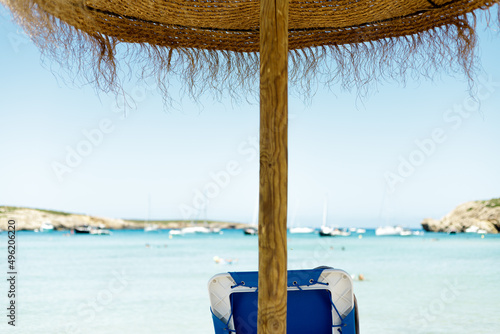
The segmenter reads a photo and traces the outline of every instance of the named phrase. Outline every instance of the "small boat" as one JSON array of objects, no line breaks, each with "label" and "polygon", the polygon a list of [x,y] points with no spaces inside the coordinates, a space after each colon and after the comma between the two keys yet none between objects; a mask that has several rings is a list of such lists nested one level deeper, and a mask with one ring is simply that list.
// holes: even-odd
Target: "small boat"
[{"label": "small boat", "polygon": [[402,236],[408,236],[413,235],[412,231],[408,230],[404,230],[400,231],[399,235]]},{"label": "small boat", "polygon": [[386,226],[384,227],[378,227],[375,232],[376,235],[378,236],[397,235],[399,234],[395,227],[391,226]]},{"label": "small boat", "polygon": [[248,227],[243,230],[244,235],[257,235],[258,233],[258,229],[255,227]]},{"label": "small boat", "polygon": [[295,225],[295,219],[297,215],[296,213],[299,206],[298,201],[297,199],[294,206],[293,214],[292,212],[290,223],[290,228],[289,226],[288,230],[290,234],[309,234],[314,232],[314,229],[309,227],[303,227],[299,225],[301,224]]},{"label": "small boat", "polygon": [[323,219],[321,227],[319,232],[319,236],[324,237],[346,236],[350,236],[351,234],[349,231],[343,230],[329,226],[327,226],[328,203],[328,201],[327,196],[326,198],[325,196],[323,211]]},{"label": "small boat", "polygon": [[327,219],[328,204],[328,200],[325,196],[323,211],[323,219],[321,227],[319,232],[319,236],[326,237],[330,237],[338,235],[334,228],[326,225]]},{"label": "small boat", "polygon": [[194,233],[201,234],[201,233],[205,234],[206,233],[210,233],[210,229],[206,227],[202,226],[189,226],[191,227],[186,227],[181,229],[181,230],[183,234]]},{"label": "small boat", "polygon": [[366,233],[366,229],[362,228],[351,227],[347,229],[349,230],[348,231],[352,233],[356,233],[361,234]]},{"label": "small boat", "polygon": [[290,228],[289,231],[292,234],[306,234],[313,233],[314,231],[314,229],[309,227],[292,227],[294,228]]},{"label": "small boat", "polygon": [[350,236],[351,234],[349,231],[341,230],[337,228],[326,227],[322,227],[319,232],[319,235],[323,237],[327,237],[344,236],[342,237]]},{"label": "small boat", "polygon": [[42,223],[39,229],[39,232],[52,232],[54,229],[54,227],[50,222],[46,221]]},{"label": "small boat", "polygon": [[477,226],[473,225],[463,231],[466,233],[472,233],[485,234],[489,233],[484,229],[481,229]]},{"label": "small boat", "polygon": [[74,228],[75,233],[80,234],[90,234],[91,226],[87,225],[82,225]]},{"label": "small boat", "polygon": [[144,228],[144,232],[158,232],[159,230],[159,226],[156,224],[146,224]]},{"label": "small boat", "polygon": [[251,225],[243,230],[244,235],[257,235],[258,233],[258,226],[259,206],[259,198],[257,198],[255,204],[252,220]]},{"label": "small boat", "polygon": [[341,236],[346,237],[351,235],[352,234],[348,231],[343,230],[339,230],[339,236]]},{"label": "small boat", "polygon": [[171,229],[169,232],[170,237],[171,236],[176,235],[183,235],[183,231],[179,229]]},{"label": "small boat", "polygon": [[469,227],[463,232],[468,233],[478,233],[479,229],[477,226],[473,225]]},{"label": "small boat", "polygon": [[145,222],[144,228],[144,232],[158,232],[158,226],[159,225],[150,223],[151,202],[151,196],[152,195],[148,194],[148,200],[147,215],[147,219]]},{"label": "small boat", "polygon": [[209,229],[210,231],[210,233],[217,234],[223,234],[223,232],[221,228],[217,227],[214,227]]},{"label": "small boat", "polygon": [[219,227],[210,227],[206,224],[203,226],[191,226],[185,227],[181,229],[182,234],[210,234],[208,233],[217,234],[223,234],[222,229]]},{"label": "small boat", "polygon": [[86,225],[82,225],[74,228],[74,232],[78,234],[83,234],[102,235],[111,235],[111,231],[107,229],[102,225],[101,225],[97,227]]},{"label": "small boat", "polygon": [[403,228],[402,226],[387,226],[383,227],[380,227],[376,229],[375,234],[378,236],[410,236],[413,234],[411,230]]},{"label": "small boat", "polygon": [[321,236],[332,236],[333,228],[324,226],[323,225],[320,229],[319,234]]},{"label": "small boat", "polygon": [[111,235],[111,231],[107,229],[98,227],[99,228],[91,228],[90,230],[90,234],[95,235]]}]

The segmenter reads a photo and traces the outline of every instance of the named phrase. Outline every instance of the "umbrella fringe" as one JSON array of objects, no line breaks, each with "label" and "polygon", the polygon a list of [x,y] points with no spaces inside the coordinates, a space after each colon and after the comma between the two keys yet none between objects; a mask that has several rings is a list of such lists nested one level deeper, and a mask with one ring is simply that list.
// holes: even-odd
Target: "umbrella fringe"
[{"label": "umbrella fringe", "polygon": [[[145,43],[124,43],[117,37],[112,37],[97,33],[89,34],[58,19],[57,0],[51,11],[34,1],[0,0],[13,14],[14,18],[25,30],[46,58],[56,61],[59,66],[55,72],[75,85],[93,83],[98,90],[107,93],[124,94],[124,85],[133,78],[140,80],[153,78],[167,105],[172,105],[174,99],[172,87],[181,84],[182,92],[197,101],[206,93],[210,93],[218,100],[227,97],[236,102],[258,100],[259,57],[258,52],[219,51],[211,49],[161,46]],[[474,50],[477,43],[476,32],[476,13],[470,13],[451,18],[447,24],[402,37],[391,37],[359,43],[312,46],[289,51],[289,91],[293,95],[309,101],[319,87],[325,86],[336,92],[340,88],[349,91],[355,90],[359,96],[366,96],[371,86],[381,82],[398,82],[404,85],[410,79],[428,78],[433,79],[443,73],[454,75],[461,73],[467,77],[471,86],[479,65]],[[500,10],[497,4],[497,15],[492,15],[493,10],[483,10],[487,24],[491,27],[493,23],[500,27]],[[91,19],[85,7],[76,5],[71,8],[82,20]]]}]

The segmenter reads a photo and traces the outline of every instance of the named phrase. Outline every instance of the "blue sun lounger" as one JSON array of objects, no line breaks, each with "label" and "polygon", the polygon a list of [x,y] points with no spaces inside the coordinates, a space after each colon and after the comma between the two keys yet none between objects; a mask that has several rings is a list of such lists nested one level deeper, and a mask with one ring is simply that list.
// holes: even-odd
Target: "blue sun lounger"
[{"label": "blue sun lounger", "polygon": [[[287,334],[359,334],[357,307],[351,277],[343,270],[322,267],[317,269],[307,270],[288,270],[287,323]],[[210,279],[208,286],[215,334],[257,334],[257,328],[258,272],[231,272],[216,275]]]}]

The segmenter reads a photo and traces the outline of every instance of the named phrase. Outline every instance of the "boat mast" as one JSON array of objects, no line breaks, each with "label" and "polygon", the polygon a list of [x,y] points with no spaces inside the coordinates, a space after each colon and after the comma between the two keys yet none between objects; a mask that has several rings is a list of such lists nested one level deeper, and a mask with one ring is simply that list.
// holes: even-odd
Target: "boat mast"
[{"label": "boat mast", "polygon": [[326,226],[327,218],[328,202],[328,197],[325,197],[324,204],[323,213],[323,217],[322,228],[325,228]]}]

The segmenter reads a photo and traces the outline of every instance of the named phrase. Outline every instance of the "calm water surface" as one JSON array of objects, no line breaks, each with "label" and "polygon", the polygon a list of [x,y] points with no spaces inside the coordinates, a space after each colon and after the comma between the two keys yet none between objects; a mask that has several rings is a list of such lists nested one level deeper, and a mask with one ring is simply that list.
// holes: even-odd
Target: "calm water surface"
[{"label": "calm water surface", "polygon": [[[15,329],[7,325],[7,283],[5,279],[0,280],[0,295],[4,297],[0,327],[0,333],[213,333],[208,299],[207,282],[212,275],[221,272],[257,269],[257,238],[243,235],[241,231],[226,230],[222,235],[188,235],[170,239],[167,231],[148,233],[141,231],[115,231],[112,236],[66,235],[62,232],[46,233],[19,232],[17,236],[18,248],[18,317]],[[399,237],[377,237],[369,230],[361,239],[355,234],[349,237],[321,238],[316,235],[288,235],[289,269],[303,269],[326,265],[343,269],[353,275],[363,274],[366,280],[354,282],[359,305],[361,330],[362,334],[397,333],[498,333],[500,329],[500,236],[487,235],[483,240],[479,235],[465,235],[427,234],[423,236]],[[8,236],[4,232],[0,237],[5,261],[0,276],[7,276],[6,245]],[[232,265],[214,263],[213,256],[236,260]]]}]

